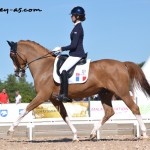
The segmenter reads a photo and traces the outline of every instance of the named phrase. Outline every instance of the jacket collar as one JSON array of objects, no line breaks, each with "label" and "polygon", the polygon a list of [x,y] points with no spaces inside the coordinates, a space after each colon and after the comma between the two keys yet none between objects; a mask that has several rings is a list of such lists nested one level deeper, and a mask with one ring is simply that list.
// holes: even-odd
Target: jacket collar
[{"label": "jacket collar", "polygon": [[76,21],[78,22],[74,23],[75,26],[80,23],[82,22],[80,21]]}]

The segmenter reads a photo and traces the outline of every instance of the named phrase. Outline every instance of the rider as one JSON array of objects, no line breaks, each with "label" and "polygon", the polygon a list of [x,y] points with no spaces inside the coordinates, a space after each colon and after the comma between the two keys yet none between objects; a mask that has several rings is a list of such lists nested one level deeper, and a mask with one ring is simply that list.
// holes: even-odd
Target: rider
[{"label": "rider", "polygon": [[65,51],[69,50],[69,56],[61,67],[60,69],[60,73],[61,85],[60,95],[58,95],[57,99],[60,101],[64,101],[66,102],[71,100],[68,97],[68,82],[67,71],[71,68],[81,59],[86,56],[85,51],[84,53],[83,43],[84,33],[81,22],[84,21],[85,21],[85,11],[82,7],[78,6],[76,7],[74,7],[71,11],[71,17],[72,21],[74,24],[75,25],[70,35],[71,41],[70,45],[62,47],[57,47],[53,49],[53,51],[62,52],[60,51]]}]

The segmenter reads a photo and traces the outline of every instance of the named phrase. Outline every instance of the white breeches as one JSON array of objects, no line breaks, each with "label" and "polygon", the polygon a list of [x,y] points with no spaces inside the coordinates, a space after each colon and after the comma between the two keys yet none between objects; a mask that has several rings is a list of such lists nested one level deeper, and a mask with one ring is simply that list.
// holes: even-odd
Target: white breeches
[{"label": "white breeches", "polygon": [[65,70],[67,71],[75,65],[81,58],[82,57],[77,57],[69,56],[61,67],[60,70],[60,75],[64,69]]}]

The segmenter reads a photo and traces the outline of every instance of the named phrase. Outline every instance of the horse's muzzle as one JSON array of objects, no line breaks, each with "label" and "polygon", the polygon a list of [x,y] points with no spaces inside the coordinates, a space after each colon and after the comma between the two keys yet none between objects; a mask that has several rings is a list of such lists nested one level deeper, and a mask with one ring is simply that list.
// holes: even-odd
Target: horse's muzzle
[{"label": "horse's muzzle", "polygon": [[20,78],[25,76],[25,70],[16,70],[15,72],[15,76],[17,77],[21,77]]}]

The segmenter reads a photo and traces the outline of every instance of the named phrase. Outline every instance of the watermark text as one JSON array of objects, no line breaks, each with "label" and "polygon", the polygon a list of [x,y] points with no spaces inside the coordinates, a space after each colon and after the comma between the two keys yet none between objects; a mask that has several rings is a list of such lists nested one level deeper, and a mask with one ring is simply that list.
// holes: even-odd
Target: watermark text
[{"label": "watermark text", "polygon": [[37,9],[33,8],[16,8],[12,9],[4,8],[0,8],[0,13],[3,13],[1,12],[9,14],[11,12],[17,13],[30,12],[42,12],[42,10],[38,8]]}]

